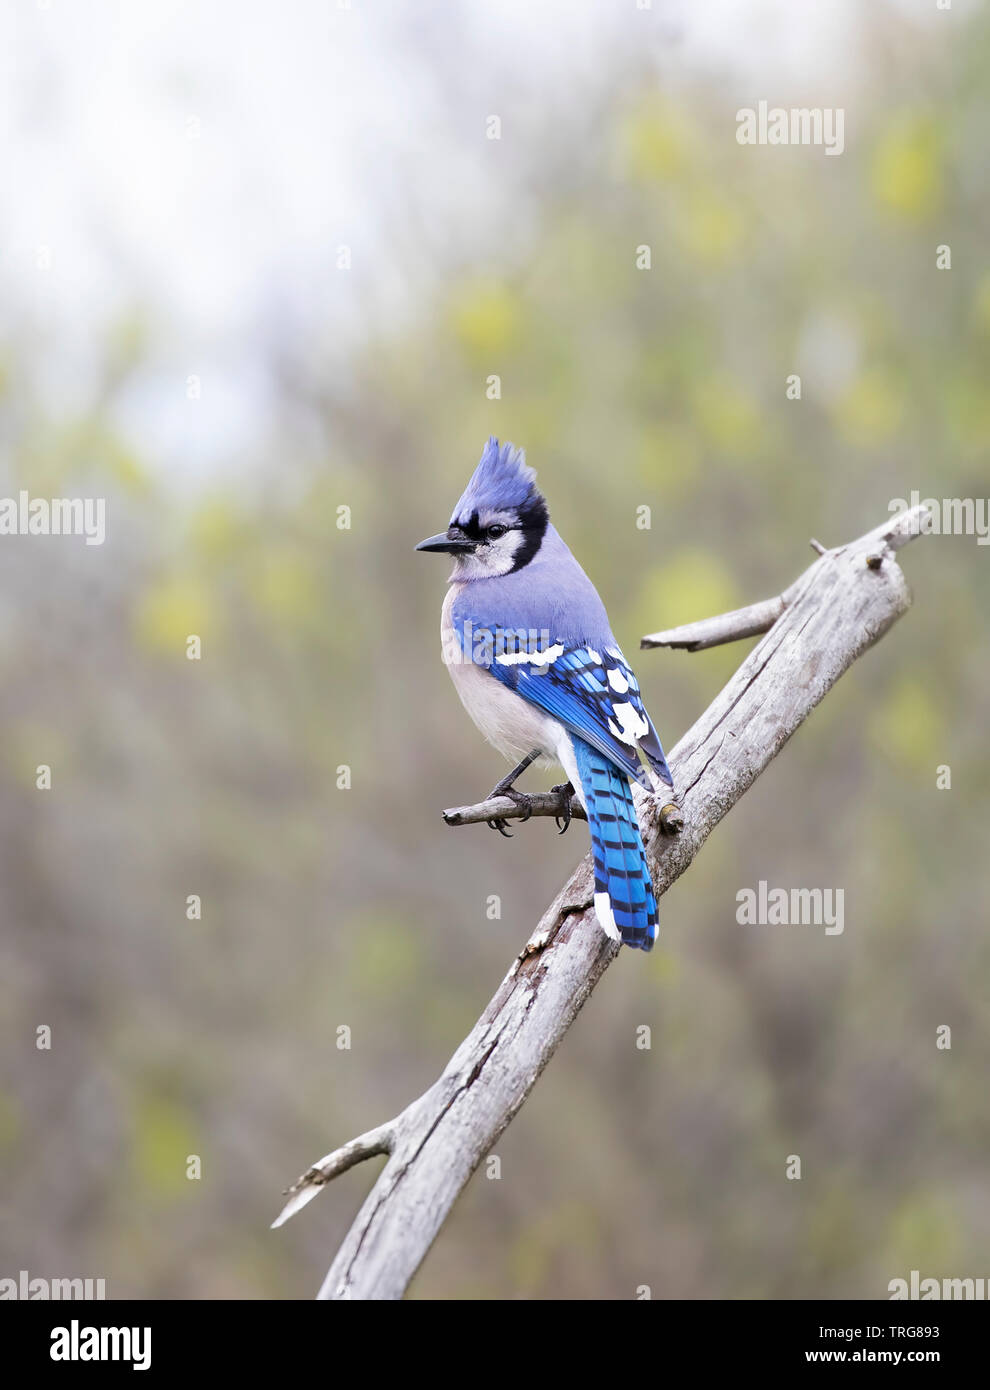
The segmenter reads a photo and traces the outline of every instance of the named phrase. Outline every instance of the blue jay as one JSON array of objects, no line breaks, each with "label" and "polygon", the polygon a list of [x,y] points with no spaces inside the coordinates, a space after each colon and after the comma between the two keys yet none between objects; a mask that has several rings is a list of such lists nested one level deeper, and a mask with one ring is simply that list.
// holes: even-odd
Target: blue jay
[{"label": "blue jay", "polygon": [[[568,828],[571,793],[575,793],[587,812],[594,860],[596,916],[612,939],[649,952],[656,937],[657,908],[629,779],[672,800],[672,780],[659,738],[643,704],[638,683],[611,631],[604,606],[595,589],[553,525],[523,451],[491,437],[445,533],[425,539],[416,549],[450,554],[455,562],[441,620],[442,654],[463,704],[487,740],[518,764],[489,795],[506,796],[525,809],[530,799],[513,788],[514,781],[537,759],[562,764],[570,782],[559,787],[564,832]],[[491,825],[507,835],[504,820]]]}]

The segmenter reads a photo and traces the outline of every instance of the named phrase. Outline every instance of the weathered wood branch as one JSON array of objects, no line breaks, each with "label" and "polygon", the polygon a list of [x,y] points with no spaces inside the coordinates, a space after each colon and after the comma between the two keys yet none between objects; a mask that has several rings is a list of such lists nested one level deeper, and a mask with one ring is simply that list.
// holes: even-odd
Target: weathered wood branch
[{"label": "weathered wood branch", "polygon": [[782,595],[743,608],[643,637],[640,644],[641,649],[665,647],[693,652],[768,632],[792,600],[794,585]]},{"label": "weathered wood branch", "polygon": [[[582,1005],[620,949],[603,933],[594,915],[590,860],[587,855],[546,911],[469,1036],[460,1045],[438,1081],[393,1120],[325,1157],[295,1183],[277,1225],[299,1210],[338,1173],[377,1153],[389,1158],[335,1258],[319,1293],[320,1298],[395,1299],[401,1297],[468,1179],[518,1111]],[[895,552],[917,532],[923,507],[897,515],[858,540],[824,553],[780,598],[780,613],[718,696],[671,752],[669,760],[684,813],[684,829],[674,838],[661,832],[659,806],[644,793],[636,796],[657,898],[687,869],[708,836],[844,672],[907,610],[911,598]],[[714,633],[750,635],[752,619],[737,614],[699,624],[704,640],[687,648],[710,645]]]},{"label": "weathered wood branch", "polygon": [[364,1160],[391,1152],[397,1130],[397,1120],[391,1120],[360,1136],[325,1156],[304,1173],[286,1194],[290,1197],[279,1216],[272,1225],[273,1229],[282,1225],[311,1200],[325,1183]]},{"label": "weathered wood branch", "polygon": [[[501,796],[474,805],[447,809],[443,811],[443,819],[448,825],[453,827],[486,822],[493,819],[528,819],[530,815],[534,817],[558,816],[560,812],[560,801],[555,794],[548,793],[531,795],[529,801],[529,813],[507,797]],[[571,797],[570,808],[572,819],[587,820],[586,813],[578,798]]]},{"label": "weathered wood branch", "polygon": [[[556,795],[535,793],[529,796],[528,809],[520,806],[505,797],[493,798],[474,805],[443,810],[443,818],[447,825],[454,827],[488,822],[493,819],[509,820],[515,819],[524,821],[532,817],[557,817],[560,812],[560,804]],[[679,806],[672,802],[662,806],[659,814],[662,828],[669,833],[678,833],[683,824],[683,817]],[[577,798],[572,796],[570,803],[571,819],[587,821],[585,809]]]},{"label": "weathered wood branch", "polygon": [[[641,649],[665,647],[693,652],[766,633],[801,592],[810,570],[778,596],[720,615],[645,636],[641,640]],[[923,505],[897,514],[884,528],[886,543],[894,552],[919,532],[920,520],[927,510]],[[809,542],[819,556],[830,553],[816,539]]]}]

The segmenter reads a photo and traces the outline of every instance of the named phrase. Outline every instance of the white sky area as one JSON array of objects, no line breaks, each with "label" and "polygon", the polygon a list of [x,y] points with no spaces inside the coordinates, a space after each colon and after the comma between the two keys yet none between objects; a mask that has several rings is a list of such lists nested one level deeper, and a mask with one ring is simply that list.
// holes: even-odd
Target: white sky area
[{"label": "white sky area", "polygon": [[[68,417],[84,406],[92,386],[93,344],[134,305],[145,306],[154,329],[151,365],[124,404],[121,427],[141,442],[141,456],[184,482],[236,459],[257,435],[267,406],[262,344],[318,341],[344,357],[367,329],[402,311],[409,278],[392,245],[400,221],[404,256],[420,228],[429,264],[470,264],[475,253],[526,234],[524,210],[517,219],[519,163],[491,156],[483,136],[485,116],[499,112],[510,150],[514,113],[520,127],[591,92],[603,64],[631,53],[647,57],[666,81],[708,70],[725,83],[728,128],[734,131],[735,106],[759,100],[836,106],[836,88],[856,77],[854,37],[864,12],[857,0],[658,0],[646,11],[633,0],[349,0],[172,0],[0,0],[0,310],[9,342],[36,325],[48,334],[48,351],[30,354],[48,410]],[[892,0],[892,5],[918,26],[945,22],[932,0]],[[192,430],[184,383],[191,372],[203,379]],[[346,276],[336,269],[336,247],[350,244],[355,268]],[[50,269],[38,269],[40,248],[50,248]]]}]

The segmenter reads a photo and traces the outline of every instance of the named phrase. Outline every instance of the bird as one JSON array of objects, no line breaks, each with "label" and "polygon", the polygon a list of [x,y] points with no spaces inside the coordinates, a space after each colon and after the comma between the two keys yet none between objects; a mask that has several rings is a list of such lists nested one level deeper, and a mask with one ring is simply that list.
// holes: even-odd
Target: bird
[{"label": "bird", "polygon": [[[632,782],[676,805],[673,781],[659,736],[645,708],[638,683],[611,630],[605,607],[590,579],[551,522],[547,503],[522,449],[491,436],[444,532],[421,541],[416,550],[447,554],[454,560],[441,615],[441,654],[463,705],[488,742],[517,765],[494,787],[488,798],[505,796],[529,815],[532,800],[513,785],[530,765],[562,765],[569,781],[551,789],[560,796],[559,833],[568,830],[572,794],[583,804],[589,824],[594,866],[594,911],[603,930],[613,941],[650,952],[657,934],[657,906],[632,791]],[[507,836],[506,821],[495,819],[488,824]]]}]

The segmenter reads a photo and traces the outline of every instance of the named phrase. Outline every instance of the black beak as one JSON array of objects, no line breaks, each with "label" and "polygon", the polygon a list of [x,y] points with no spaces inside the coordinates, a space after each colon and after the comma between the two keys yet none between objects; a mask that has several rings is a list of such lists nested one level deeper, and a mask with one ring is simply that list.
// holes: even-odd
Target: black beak
[{"label": "black beak", "polygon": [[476,543],[457,527],[450,527],[448,532],[427,538],[414,547],[419,551],[424,551],[457,554],[464,554],[472,552],[476,549]]}]

